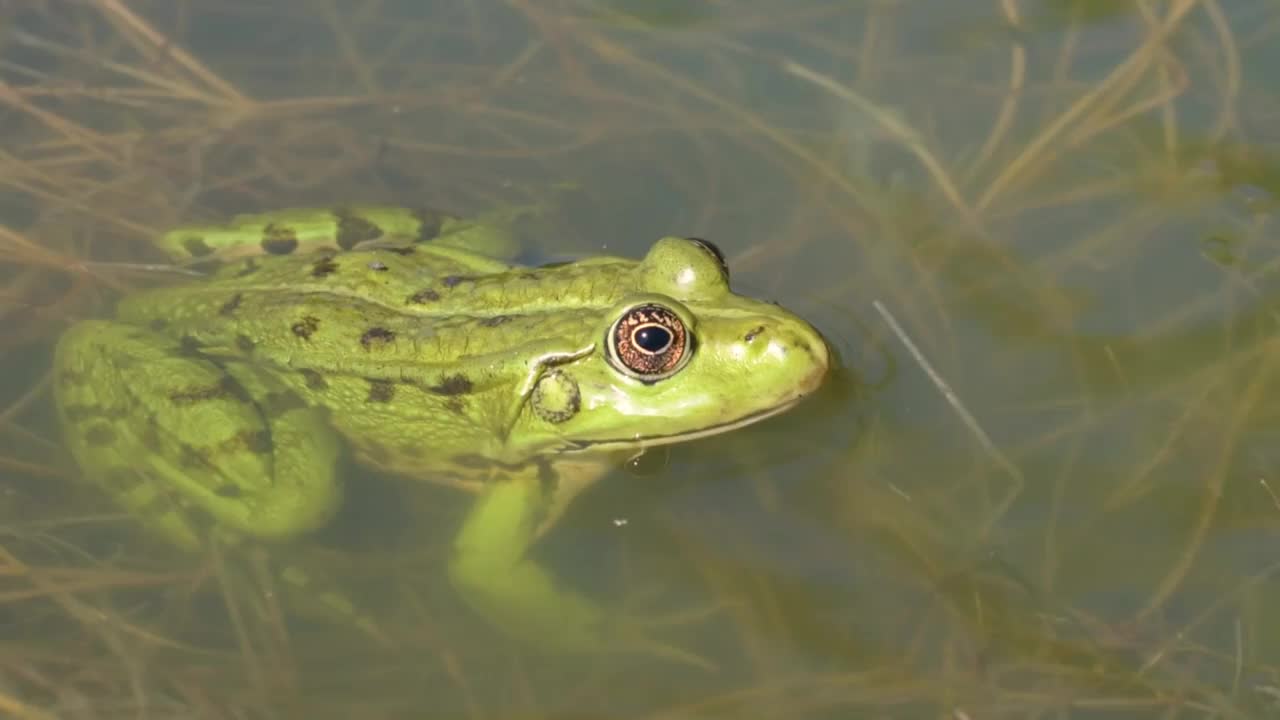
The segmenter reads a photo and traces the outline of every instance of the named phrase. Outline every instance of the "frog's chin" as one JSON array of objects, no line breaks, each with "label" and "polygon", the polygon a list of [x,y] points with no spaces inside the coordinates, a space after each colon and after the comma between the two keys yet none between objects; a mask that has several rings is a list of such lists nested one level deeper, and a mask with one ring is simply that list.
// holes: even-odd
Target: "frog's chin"
[{"label": "frog's chin", "polygon": [[570,441],[560,451],[565,454],[602,453],[620,452],[625,450],[639,452],[649,448],[691,441],[732,431],[759,422],[790,410],[808,395],[800,394],[778,405],[722,423],[690,431],[665,434],[644,435],[640,434],[628,437]]}]

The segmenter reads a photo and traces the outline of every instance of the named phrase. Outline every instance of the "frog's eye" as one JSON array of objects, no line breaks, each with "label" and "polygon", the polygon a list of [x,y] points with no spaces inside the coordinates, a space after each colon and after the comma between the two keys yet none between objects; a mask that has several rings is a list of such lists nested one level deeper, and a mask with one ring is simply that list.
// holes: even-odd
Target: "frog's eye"
[{"label": "frog's eye", "polygon": [[690,237],[688,240],[701,248],[714,258],[718,264],[726,279],[729,279],[729,268],[727,262],[723,253],[717,245],[706,239]]},{"label": "frog's eye", "polygon": [[679,316],[668,308],[655,304],[646,304],[631,308],[615,322],[608,333],[607,344],[609,361],[620,371],[646,382],[655,382],[675,374],[683,367],[690,353],[690,339],[686,328]]}]

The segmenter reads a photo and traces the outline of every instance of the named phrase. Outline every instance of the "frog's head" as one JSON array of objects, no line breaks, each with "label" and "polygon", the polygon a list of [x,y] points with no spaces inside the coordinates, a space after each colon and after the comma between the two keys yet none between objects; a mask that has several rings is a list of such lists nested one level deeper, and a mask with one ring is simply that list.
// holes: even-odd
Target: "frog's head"
[{"label": "frog's head", "polygon": [[527,395],[526,411],[508,441],[532,451],[609,452],[674,443],[729,431],[787,410],[822,384],[830,366],[830,352],[821,334],[805,320],[775,304],[732,293],[726,265],[720,250],[707,241],[671,237],[660,239],[635,267],[632,283],[622,297],[603,309],[584,339],[592,349],[567,362],[546,366]]}]

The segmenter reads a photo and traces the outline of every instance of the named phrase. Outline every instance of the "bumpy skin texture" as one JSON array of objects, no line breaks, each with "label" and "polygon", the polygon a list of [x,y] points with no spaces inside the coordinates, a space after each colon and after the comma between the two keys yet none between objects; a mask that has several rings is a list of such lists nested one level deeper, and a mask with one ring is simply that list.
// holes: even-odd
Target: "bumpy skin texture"
[{"label": "bumpy skin texture", "polygon": [[[525,552],[576,493],[608,471],[618,454],[726,431],[787,408],[822,384],[829,365],[828,348],[814,327],[781,307],[733,294],[720,255],[702,242],[664,237],[640,261],[605,257],[540,268],[517,267],[462,245],[505,253],[510,244],[469,227],[467,233],[343,252],[262,255],[235,260],[201,282],[138,293],[121,301],[114,320],[81,322],[66,333],[57,347],[56,401],[70,448],[85,474],[141,520],[180,546],[196,549],[211,539],[291,540],[325,524],[343,500],[334,467],[344,442],[363,463],[418,479],[452,485],[481,495],[459,531],[450,577],[472,606],[509,632],[563,648],[598,647],[611,641],[605,615],[587,598],[559,587]],[[663,376],[636,374],[619,357],[633,336],[616,330],[621,317],[640,325],[657,316],[679,337],[661,357],[631,350],[630,358],[675,360]]]},{"label": "bumpy skin texture", "polygon": [[225,223],[206,225],[188,225],[165,232],[156,239],[156,247],[178,262],[189,260],[223,260],[260,255],[289,255],[325,251],[337,252],[355,249],[429,242],[448,244],[496,256],[512,254],[516,248],[510,226],[522,216],[538,214],[543,209],[537,206],[503,208],[483,218],[464,219],[432,209],[414,209],[390,206],[354,205],[326,209],[298,208],[237,216]]}]

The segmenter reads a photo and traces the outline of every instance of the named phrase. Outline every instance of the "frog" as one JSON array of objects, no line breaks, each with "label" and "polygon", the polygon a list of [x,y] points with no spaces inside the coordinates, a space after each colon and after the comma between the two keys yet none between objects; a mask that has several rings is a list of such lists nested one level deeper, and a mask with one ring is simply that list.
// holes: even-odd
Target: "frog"
[{"label": "frog", "polygon": [[[356,209],[300,209],[259,214],[240,244],[261,249],[265,238],[356,216],[368,235],[404,232],[378,225],[390,217],[417,219],[410,244],[315,243],[310,251],[236,253],[229,224],[221,242],[232,250],[211,274],[136,290],[121,297],[108,317],[81,319],[63,332],[54,349],[53,397],[65,443],[85,479],[156,537],[183,551],[206,552],[211,544],[272,549],[292,547],[323,530],[358,487],[340,472],[345,461],[410,483],[469,493],[442,574],[471,611],[502,633],[550,651],[591,651],[613,647],[625,625],[599,600],[565,582],[531,552],[579,494],[643,452],[737,430],[790,410],[820,389],[834,364],[828,342],[813,324],[779,304],[732,291],[726,255],[710,240],[672,235],[659,238],[638,258],[599,254],[541,265],[517,263],[509,229],[470,222],[460,233],[411,210],[355,216]],[[335,608],[368,623],[340,592],[319,593]],[[284,581],[306,588],[306,573],[286,567]],[[197,237],[203,228],[177,229],[166,237]]]}]

